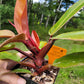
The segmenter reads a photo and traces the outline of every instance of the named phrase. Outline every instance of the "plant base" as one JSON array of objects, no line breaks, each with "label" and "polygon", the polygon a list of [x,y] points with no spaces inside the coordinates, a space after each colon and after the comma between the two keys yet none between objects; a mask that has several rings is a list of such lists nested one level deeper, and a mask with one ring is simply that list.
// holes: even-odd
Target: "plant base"
[{"label": "plant base", "polygon": [[[43,72],[39,75],[37,76],[31,76],[30,74],[26,74],[22,75],[24,79],[25,78],[27,80],[27,84],[54,84],[59,71],[59,68],[57,68],[53,66],[50,68],[50,69]],[[33,81],[34,81],[34,82],[33,83]]]}]

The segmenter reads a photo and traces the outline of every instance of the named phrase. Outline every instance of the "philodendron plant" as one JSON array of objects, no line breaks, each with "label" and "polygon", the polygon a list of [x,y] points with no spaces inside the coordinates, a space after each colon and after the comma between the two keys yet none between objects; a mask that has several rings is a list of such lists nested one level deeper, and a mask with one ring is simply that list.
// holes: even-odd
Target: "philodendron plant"
[{"label": "philodendron plant", "polygon": [[[39,37],[37,33],[33,30],[31,34],[32,35],[30,35],[28,23],[27,10],[27,0],[16,0],[16,3],[14,13],[14,24],[9,21],[17,31],[18,33],[18,35],[16,35],[12,32],[9,30],[0,30],[0,37],[9,37],[8,39],[1,44],[0,45],[0,59],[10,59],[14,61],[15,61],[21,65],[22,65],[33,68],[34,69],[36,74],[38,75],[42,72],[49,69],[51,66],[55,66],[59,68],[74,66],[80,65],[84,65],[84,52],[81,52],[79,51],[75,53],[69,54],[66,55],[67,50],[53,45],[56,40],[61,39],[79,41],[84,41],[84,30],[82,31],[71,32],[60,34],[56,36],[55,35],[56,32],[61,29],[66,22],[71,19],[74,15],[75,14],[84,6],[84,0],[80,0],[77,2],[67,10],[64,14],[58,21],[55,25],[51,27],[48,33],[49,33],[50,37],[48,42],[42,41],[39,40]],[[28,50],[32,52],[32,54],[28,54],[27,52],[23,51],[19,48],[16,47],[15,44],[10,44],[14,42],[21,42],[26,46]],[[25,56],[23,59],[19,58],[16,54],[14,54],[7,52],[9,50],[15,50],[21,53]],[[29,73],[31,72],[23,69],[19,69],[19,71],[17,70],[15,71],[22,72],[29,72]],[[47,54],[49,58],[47,63],[45,63],[46,61],[45,57]],[[27,58],[31,60],[31,61],[24,62],[25,58],[26,60]]]}]

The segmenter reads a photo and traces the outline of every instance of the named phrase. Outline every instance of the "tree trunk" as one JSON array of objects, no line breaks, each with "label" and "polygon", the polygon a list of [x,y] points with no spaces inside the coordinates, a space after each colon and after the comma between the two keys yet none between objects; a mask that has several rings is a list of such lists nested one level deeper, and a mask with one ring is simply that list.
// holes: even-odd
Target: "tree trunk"
[{"label": "tree trunk", "polygon": [[59,10],[63,0],[61,0],[59,5],[57,9],[58,12]]},{"label": "tree trunk", "polygon": [[53,22],[53,26],[55,24],[57,19],[57,15],[56,15]]},{"label": "tree trunk", "polygon": [[64,29],[66,29],[67,25],[68,24],[65,24]]},{"label": "tree trunk", "polygon": [[2,4],[2,0],[0,0],[0,4]]},{"label": "tree trunk", "polygon": [[32,0],[29,0],[28,5],[28,21],[29,23],[29,18],[32,6],[33,2]]},{"label": "tree trunk", "polygon": [[40,21],[40,26],[43,20],[43,15],[44,17],[43,13],[42,13]]},{"label": "tree trunk", "polygon": [[[61,0],[59,5],[56,11],[57,12],[59,12],[59,10],[63,0]],[[57,19],[57,15],[56,15],[53,22],[53,26],[55,24]]]},{"label": "tree trunk", "polygon": [[70,21],[69,19],[65,25],[64,24],[64,29],[66,29],[69,21]]},{"label": "tree trunk", "polygon": [[[1,28],[1,13],[0,15],[0,30]],[[2,5],[2,0],[0,0],[0,5]]]},{"label": "tree trunk", "polygon": [[48,25],[50,16],[48,14],[48,16],[45,27],[49,26]]},{"label": "tree trunk", "polygon": [[84,7],[83,6],[82,11],[84,11]]}]

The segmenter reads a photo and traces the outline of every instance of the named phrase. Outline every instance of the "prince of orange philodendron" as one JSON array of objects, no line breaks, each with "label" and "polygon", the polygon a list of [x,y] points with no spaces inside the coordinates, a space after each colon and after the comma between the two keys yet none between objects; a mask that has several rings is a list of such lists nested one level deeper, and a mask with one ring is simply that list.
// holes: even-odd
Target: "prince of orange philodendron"
[{"label": "prince of orange philodendron", "polygon": [[[32,52],[32,55],[27,53],[23,51],[18,48],[17,48],[14,46],[8,49],[5,49],[8,50],[16,50],[23,54],[24,55],[28,58],[32,60],[32,62],[23,63],[25,62],[23,61],[19,62],[20,64],[25,65],[29,67],[31,67],[35,69],[37,73],[38,71],[38,73],[42,72],[50,67],[50,64],[48,64],[44,65],[45,60],[44,58],[49,50],[52,46],[55,40],[49,40],[49,41],[46,46],[44,46],[41,50],[39,47],[40,43],[38,34],[33,30],[31,34],[32,35],[30,35],[28,23],[27,10],[27,0],[17,0],[16,3],[14,13],[14,24],[9,21],[9,24],[10,22],[17,31],[18,33],[18,35],[13,36],[1,44],[0,47],[4,47],[3,46],[12,42],[20,42],[24,43],[27,48]],[[1,50],[1,51],[5,51],[6,50]]]},{"label": "prince of orange philodendron", "polygon": [[[81,31],[66,33],[58,35],[55,37],[53,37],[54,34],[60,29],[61,29],[64,24],[79,10],[84,6],[84,0],[80,0],[67,10],[66,12],[58,21],[49,31],[50,38],[48,42],[49,43],[42,42],[41,48],[39,48],[40,44],[39,37],[37,33],[33,30],[31,34],[32,35],[30,35],[28,23],[27,10],[27,0],[16,0],[16,3],[14,13],[14,24],[9,21],[17,31],[18,33],[18,35],[14,35],[14,33],[12,33],[8,30],[3,31],[2,29],[2,31],[7,33],[5,35],[1,34],[0,33],[0,37],[11,37],[8,39],[0,45],[0,52],[10,50],[15,50],[21,53],[26,57],[17,63],[19,63],[19,64],[30,67],[35,69],[36,73],[38,73],[38,74],[50,68],[54,62],[56,58],[57,59],[60,59],[61,57],[61,60],[57,60],[55,65],[58,67],[64,67],[68,66],[79,65],[79,62],[78,61],[74,59],[74,60],[78,62],[74,63],[72,62],[70,63],[66,62],[65,58],[68,56],[65,56],[66,54],[66,49],[61,48],[53,45],[56,40],[59,39],[63,39],[79,41],[84,41],[84,31]],[[15,47],[15,45],[11,45],[10,47],[5,47],[6,44],[12,43],[13,42],[22,42],[28,49],[29,50],[31,51],[31,54],[26,53],[28,52],[23,51],[20,49]],[[44,63],[46,62],[45,58],[46,54],[49,56],[48,63]],[[31,61],[24,62],[24,60],[27,58],[29,58]],[[70,57],[68,60],[72,60]],[[81,61],[82,63],[80,64],[83,64],[83,62]],[[62,62],[62,66],[61,64]],[[64,58],[63,57],[64,55]],[[63,64],[64,63],[66,64]]]}]

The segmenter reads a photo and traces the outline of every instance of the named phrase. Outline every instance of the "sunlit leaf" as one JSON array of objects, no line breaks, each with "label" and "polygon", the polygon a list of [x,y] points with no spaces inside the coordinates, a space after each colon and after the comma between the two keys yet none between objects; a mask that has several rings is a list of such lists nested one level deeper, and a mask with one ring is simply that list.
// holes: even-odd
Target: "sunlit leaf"
[{"label": "sunlit leaf", "polygon": [[31,36],[34,41],[35,42],[38,47],[40,43],[40,42],[38,34],[37,35],[36,31],[33,30]]},{"label": "sunlit leaf", "polygon": [[64,14],[54,26],[53,25],[49,31],[49,35],[53,35],[61,28],[62,28],[63,25],[70,19],[71,19],[71,17],[79,11],[84,5],[84,0],[80,0],[77,2],[64,13]]},{"label": "sunlit leaf", "polygon": [[8,59],[18,62],[21,60],[20,57],[15,54],[7,52],[3,51],[5,52],[0,52],[0,59]]},{"label": "sunlit leaf", "polygon": [[0,48],[0,52],[3,51],[10,50],[14,48],[16,46],[12,44],[13,45],[7,45]]},{"label": "sunlit leaf", "polygon": [[0,46],[0,48],[5,45],[12,42],[17,42],[23,40],[25,40],[25,34],[20,34],[15,36],[11,38],[10,38],[3,42]]},{"label": "sunlit leaf", "polygon": [[4,38],[7,37],[7,38],[15,36],[15,35],[12,31],[8,30],[0,30],[0,38]]},{"label": "sunlit leaf", "polygon": [[48,42],[44,41],[41,41],[39,47],[40,49],[44,47],[44,45]]},{"label": "sunlit leaf", "polygon": [[80,41],[84,41],[84,31],[78,31],[74,32],[64,33],[63,34],[57,35],[58,36],[51,38],[54,39],[64,39],[69,40]]},{"label": "sunlit leaf", "polygon": [[29,35],[29,31],[28,24],[27,11],[27,0],[17,0],[16,2],[14,14],[14,21],[15,27],[17,31],[19,34],[24,33],[26,36],[27,38]]},{"label": "sunlit leaf", "polygon": [[70,54],[58,59],[56,59],[53,65],[57,67],[64,68],[75,66],[77,66],[84,65],[84,52],[79,52],[81,53],[76,53]]},{"label": "sunlit leaf", "polygon": [[52,46],[53,42],[51,41],[47,43],[41,50],[38,55],[38,58],[45,57],[45,56],[48,52],[49,50]]},{"label": "sunlit leaf", "polygon": [[26,69],[22,69],[18,68],[20,69],[16,69],[11,72],[16,73],[27,73],[31,74],[31,71],[30,71]]}]

